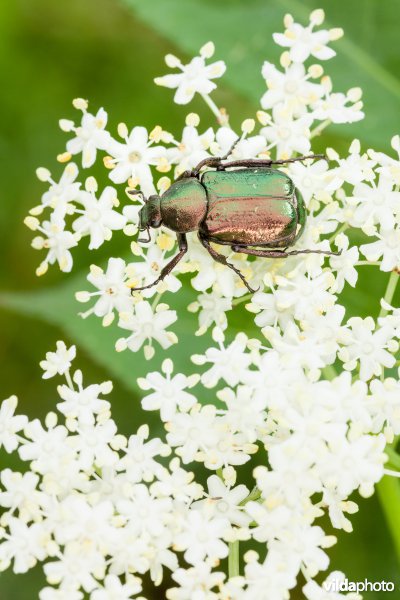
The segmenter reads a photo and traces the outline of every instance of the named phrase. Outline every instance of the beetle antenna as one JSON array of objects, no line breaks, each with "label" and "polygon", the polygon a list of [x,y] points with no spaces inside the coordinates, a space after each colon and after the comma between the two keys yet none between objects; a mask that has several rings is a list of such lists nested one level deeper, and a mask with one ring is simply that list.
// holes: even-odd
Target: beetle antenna
[{"label": "beetle antenna", "polygon": [[136,241],[143,243],[149,243],[151,241],[151,237],[149,229],[149,227],[147,227],[142,229],[139,231],[144,231],[146,230],[148,237],[148,239],[142,238],[138,238],[138,240]]}]

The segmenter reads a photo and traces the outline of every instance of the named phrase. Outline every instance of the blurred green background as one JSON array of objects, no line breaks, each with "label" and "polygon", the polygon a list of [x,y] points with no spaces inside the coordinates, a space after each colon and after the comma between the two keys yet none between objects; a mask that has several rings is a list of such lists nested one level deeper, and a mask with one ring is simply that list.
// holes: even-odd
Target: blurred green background
[{"label": "blurred green background", "polygon": [[[138,374],[160,364],[162,352],[147,366],[139,355],[116,355],[112,347],[117,331],[102,329],[98,320],[81,321],[75,314],[81,309],[73,299],[74,290],[85,289],[85,275],[91,262],[100,264],[110,255],[126,254],[129,248],[125,236],[118,236],[94,255],[82,247],[74,251],[75,267],[73,275],[62,275],[53,267],[44,278],[36,279],[34,272],[42,257],[30,248],[32,234],[21,222],[31,206],[36,205],[45,188],[34,176],[36,166],[48,166],[57,179],[63,168],[55,162],[55,156],[64,149],[65,135],[58,128],[58,118],[76,118],[70,101],[77,96],[88,98],[93,111],[102,106],[109,112],[111,131],[122,120],[130,126],[141,124],[151,128],[158,123],[178,136],[187,111],[197,111],[202,117],[201,129],[214,124],[206,108],[196,99],[187,109],[173,105],[171,92],[153,85],[153,78],[166,72],[163,57],[168,51],[188,57],[210,38],[217,44],[217,57],[227,61],[228,71],[215,97],[218,105],[228,107],[234,125],[252,114],[265,87],[259,73],[263,59],[276,60],[280,51],[271,43],[271,32],[282,30],[282,17],[287,11],[304,22],[310,9],[324,6],[330,26],[343,26],[346,38],[334,45],[339,55],[327,64],[327,72],[332,76],[337,92],[359,84],[363,87],[367,118],[364,123],[329,129],[323,143],[317,139],[317,151],[329,144],[344,152],[352,138],[359,137],[366,147],[388,150],[391,136],[399,131],[400,83],[400,55],[398,48],[400,24],[398,0],[338,0],[334,3],[290,0],[120,0],[71,0],[62,3],[51,0],[2,0],[0,4],[0,164],[1,168],[0,203],[1,308],[0,313],[2,384],[2,397],[18,394],[21,411],[40,417],[54,408],[54,383],[41,381],[38,362],[60,337],[79,346],[79,363],[88,381],[114,380],[113,413],[122,431],[128,433],[149,419],[155,433],[158,426],[155,416],[141,413],[135,381]],[[333,569],[344,569],[351,580],[390,580],[400,584],[398,563],[378,500],[361,501],[361,511],[353,518],[355,534],[341,535],[339,544],[331,551]],[[349,314],[376,315],[378,308],[372,300],[385,290],[386,278],[375,270],[362,273],[356,290],[346,290],[345,301]],[[25,576],[17,577],[8,572],[0,575],[0,600],[32,600],[44,583],[38,568]],[[195,295],[188,288],[170,302],[182,313],[176,330],[182,341],[172,354],[180,368],[189,370],[188,351],[196,325],[184,308]],[[233,318],[234,329],[252,330],[249,314],[238,309]],[[1,466],[10,465],[10,456],[0,455]],[[378,599],[380,594],[366,593],[365,598]],[[196,340],[196,352],[206,342]]]}]

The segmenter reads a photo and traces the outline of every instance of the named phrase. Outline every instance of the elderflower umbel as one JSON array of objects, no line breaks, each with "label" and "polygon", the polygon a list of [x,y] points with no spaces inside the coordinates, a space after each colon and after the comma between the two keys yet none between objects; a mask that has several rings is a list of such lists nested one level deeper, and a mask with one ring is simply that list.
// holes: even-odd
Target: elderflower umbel
[{"label": "elderflower umbel", "polygon": [[[293,250],[341,251],[341,255],[299,254],[280,259],[245,256],[224,245],[217,249],[258,291],[252,296],[233,270],[213,260],[192,231],[187,235],[188,250],[175,270],[156,286],[140,290],[157,279],[178,251],[174,233],[161,223],[144,243],[129,239],[124,257],[109,257],[107,265],[90,267],[88,291],[77,291],[77,301],[89,304],[82,317],[94,316],[125,331],[115,349],[143,353],[151,360],[160,346],[172,353],[178,338],[174,330],[186,307],[191,315],[180,326],[203,338],[205,344],[184,349],[195,365],[192,375],[179,372],[179,363],[168,358],[147,373],[136,372],[144,411],[159,411],[161,426],[153,438],[146,424],[125,438],[111,418],[110,383],[84,384],[80,370],[71,371],[76,348],[61,344],[42,363],[46,378],[64,374],[66,382],[58,387],[57,415],[51,412],[42,422],[15,415],[16,400],[13,396],[0,407],[0,446],[26,463],[23,474],[6,468],[1,479],[0,568],[23,572],[42,562],[48,585],[40,592],[40,600],[124,598],[140,593],[143,577],[159,586],[166,572],[173,578],[165,597],[175,600],[206,596],[213,600],[288,599],[301,573],[308,580],[302,590],[307,600],[319,600],[331,595],[314,578],[329,567],[329,547],[337,541],[333,530],[352,531],[351,515],[357,511],[359,498],[371,496],[384,474],[396,475],[396,441],[386,450],[400,432],[400,408],[398,379],[400,315],[393,299],[400,269],[399,236],[400,137],[393,136],[391,155],[365,148],[355,139],[340,156],[334,148],[326,148],[326,160],[309,159],[280,166],[293,180],[308,209],[304,234],[294,244]],[[274,41],[284,49],[278,66],[266,61],[260,71],[265,84],[258,112],[245,118],[237,130],[230,123],[226,109],[218,107],[210,95],[226,67],[222,59],[207,65],[215,46],[208,42],[187,65],[168,54],[167,65],[180,71],[157,79],[156,83],[175,90],[175,103],[187,104],[199,93],[218,121],[214,126],[189,112],[176,137],[157,124],[151,131],[136,123],[119,125],[115,139],[107,129],[106,112],[88,113],[88,102],[78,98],[73,105],[83,113],[80,126],[62,119],[60,128],[75,135],[59,158],[60,163],[80,154],[85,171],[100,153],[112,183],[99,194],[96,181],[90,175],[82,187],[76,163],[69,162],[57,182],[47,169],[38,169],[38,177],[49,187],[25,221],[37,233],[32,247],[47,252],[37,274],[56,262],[64,272],[73,268],[72,248],[88,236],[90,249],[98,248],[117,231],[130,238],[139,231],[139,212],[150,194],[165,192],[174,179],[208,156],[236,159],[290,159],[314,152],[314,138],[330,125],[364,119],[360,88],[337,92],[328,74],[333,44],[343,35],[341,28],[323,29],[324,11],[316,9],[305,27],[286,14],[283,33],[274,33]],[[375,289],[377,317],[347,315],[341,292],[357,285],[360,268],[390,273],[384,297]],[[253,548],[239,567],[240,542],[250,540]],[[227,575],[221,560],[229,556]]]}]

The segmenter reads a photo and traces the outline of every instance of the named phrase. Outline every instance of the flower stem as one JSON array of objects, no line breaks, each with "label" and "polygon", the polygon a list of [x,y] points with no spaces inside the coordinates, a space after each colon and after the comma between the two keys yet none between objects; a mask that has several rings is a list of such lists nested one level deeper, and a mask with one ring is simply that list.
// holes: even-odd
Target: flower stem
[{"label": "flower stem", "polygon": [[202,97],[210,109],[216,117],[219,124],[221,124],[221,119],[222,115],[221,111],[217,106],[215,103],[208,94],[201,94]]},{"label": "flower stem", "polygon": [[399,481],[395,478],[386,475],[377,485],[377,491],[381,506],[385,516],[386,522],[392,537],[399,563],[400,561],[400,514],[399,510],[400,502],[400,488]]},{"label": "flower stem", "polygon": [[240,502],[240,506],[244,506],[246,504],[251,501],[255,501],[259,499],[261,495],[261,493],[259,489],[258,489],[256,485],[246,498]]},{"label": "flower stem", "polygon": [[331,380],[337,377],[337,372],[335,368],[331,365],[326,365],[322,370],[322,371],[324,375],[327,380]]},{"label": "flower stem", "polygon": [[[395,292],[399,279],[399,275],[397,271],[393,271],[390,276],[385,293],[383,299],[386,302],[390,305],[392,302]],[[384,317],[388,313],[388,309],[382,308],[380,312],[379,317]]]},{"label": "flower stem", "polygon": [[239,540],[234,541],[229,543],[228,567],[229,579],[234,577],[239,576],[240,572],[239,555]]},{"label": "flower stem", "polygon": [[[385,475],[376,485],[378,495],[382,509],[384,513],[387,525],[392,537],[399,563],[400,561],[400,514],[399,510],[400,502],[400,485],[396,478]],[[392,302],[399,278],[398,272],[392,272],[390,276],[384,296],[384,300],[389,304]],[[395,466],[400,457],[396,453],[395,446],[397,439],[393,444],[387,447],[385,451],[389,457],[390,463]],[[384,317],[388,312],[383,306],[378,317]]]},{"label": "flower stem", "polygon": [[236,297],[233,301],[232,299],[232,306],[235,306],[244,302],[252,298],[253,294],[251,293],[249,293],[237,298]]},{"label": "flower stem", "polygon": [[340,228],[336,231],[333,234],[328,240],[329,243],[333,242],[337,236],[345,231],[349,228],[349,225],[347,223],[343,223]]},{"label": "flower stem", "polygon": [[322,122],[314,129],[311,132],[310,138],[313,138],[321,134],[321,133],[325,128],[331,124],[331,120],[329,119],[327,119]]}]

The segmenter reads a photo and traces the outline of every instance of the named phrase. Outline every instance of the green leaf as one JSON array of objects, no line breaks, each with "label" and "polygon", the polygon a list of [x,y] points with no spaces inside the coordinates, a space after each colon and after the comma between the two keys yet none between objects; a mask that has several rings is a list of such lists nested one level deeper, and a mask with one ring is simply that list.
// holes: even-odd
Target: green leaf
[{"label": "green leaf", "polygon": [[[117,379],[133,391],[140,391],[136,380],[150,371],[159,369],[162,361],[168,357],[175,362],[176,369],[187,374],[195,370],[190,358],[193,353],[201,353],[213,343],[208,334],[196,338],[195,333],[198,327],[198,316],[187,310],[188,305],[196,299],[197,294],[186,282],[178,292],[164,295],[162,301],[168,303],[171,309],[177,310],[178,320],[170,327],[178,336],[179,342],[164,352],[157,343],[155,357],[149,361],[144,358],[143,351],[133,353],[128,350],[117,354],[114,347],[117,339],[126,334],[113,323],[109,328],[102,327],[100,319],[92,315],[85,319],[79,318],[78,313],[88,308],[75,300],[76,291],[91,288],[86,279],[86,273],[81,273],[68,279],[64,284],[34,292],[14,292],[0,294],[0,306],[21,314],[38,318],[60,328],[70,341],[86,351],[91,358],[110,373],[111,377]],[[258,331],[254,324],[253,316],[245,310],[243,306],[239,306],[231,313],[232,317],[229,334],[231,340],[239,331],[244,330],[249,335],[256,335]],[[208,395],[203,393],[203,400]]]},{"label": "green leaf", "polygon": [[[320,0],[271,0],[267,2],[259,0],[184,0],[153,0],[147,3],[140,0],[123,0],[134,11],[136,16],[167,38],[182,51],[190,55],[197,53],[200,46],[209,40],[214,41],[217,49],[216,56],[227,61],[228,69],[222,81],[228,84],[230,88],[257,103],[265,88],[260,72],[263,60],[276,61],[283,49],[276,46],[271,39],[272,33],[283,30],[282,18],[287,11],[305,25],[311,10],[323,4]],[[336,91],[344,91],[355,86],[362,86],[364,93],[366,118],[363,122],[342,126],[335,126],[330,129],[334,134],[349,139],[358,137],[368,144],[387,146],[398,122],[398,109],[400,97],[400,56],[398,52],[398,29],[395,17],[398,11],[398,3],[394,0],[382,2],[371,0],[347,0],[346,2],[328,3],[326,27],[344,27],[345,37],[331,45],[337,52],[337,57],[326,62],[326,72],[332,77]],[[170,89],[158,92],[160,100],[170,101]]]},{"label": "green leaf", "polygon": [[[190,360],[190,355],[195,352],[201,352],[208,345],[205,338],[193,338],[197,326],[197,317],[187,311],[187,305],[195,299],[195,294],[184,287],[177,293],[165,298],[179,314],[178,320],[171,328],[178,334],[179,342],[165,353],[156,343],[156,356],[148,362],[144,357],[143,350],[133,354],[129,349],[118,354],[115,350],[115,341],[125,333],[114,324],[106,328],[101,326],[101,321],[93,315],[84,320],[77,315],[86,305],[79,304],[75,299],[75,292],[90,287],[86,280],[86,274],[69,278],[65,284],[35,292],[19,293],[5,293],[0,296],[0,305],[22,314],[38,318],[44,321],[60,327],[70,340],[86,351],[92,359],[107,370],[113,378],[117,379],[133,390],[139,390],[136,381],[137,377],[144,376],[147,372],[158,369],[163,359],[168,356],[175,360],[176,368],[185,373],[191,372],[193,365]],[[195,339],[195,348],[192,342]]]}]

